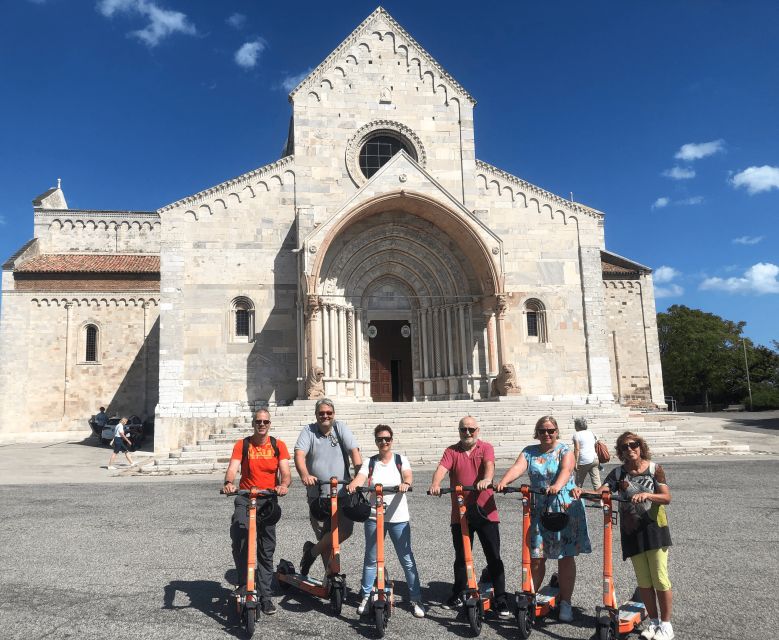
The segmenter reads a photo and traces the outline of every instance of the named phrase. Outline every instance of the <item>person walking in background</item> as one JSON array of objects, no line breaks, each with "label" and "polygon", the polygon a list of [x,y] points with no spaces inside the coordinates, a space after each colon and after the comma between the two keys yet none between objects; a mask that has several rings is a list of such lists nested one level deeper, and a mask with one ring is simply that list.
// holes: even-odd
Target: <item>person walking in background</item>
[{"label": "person walking in background", "polygon": [[597,489],[601,484],[600,471],[600,464],[595,447],[597,438],[591,430],[588,430],[587,420],[584,418],[577,418],[574,420],[575,432],[573,436],[575,467],[575,483],[578,487],[582,487],[585,478],[589,475],[593,488]]},{"label": "person walking in background", "polygon": [[[385,534],[389,533],[406,578],[413,615],[420,618],[426,614],[421,601],[420,580],[411,545],[410,517],[405,493],[411,488],[413,476],[408,457],[392,452],[392,445],[394,434],[390,426],[380,424],[374,430],[375,441],[379,452],[363,463],[357,475],[347,488],[348,492],[352,493],[367,482],[370,488],[378,484],[385,486],[398,486],[398,494],[384,494],[385,514]],[[364,564],[361,589],[361,601],[358,607],[358,614],[362,615],[365,611],[376,574],[377,555],[375,494],[371,494],[371,517],[364,522],[365,544]]]},{"label": "person walking in background", "polygon": [[[572,476],[574,458],[569,446],[559,441],[559,427],[553,416],[544,416],[536,422],[534,437],[541,443],[525,447],[512,465],[496,485],[496,490],[501,491],[509,484],[527,472],[532,490],[547,492],[547,499],[536,495],[532,505],[530,526],[531,570],[534,585],[538,588],[542,585],[546,570],[546,560],[557,560],[560,591],[559,620],[570,623],[573,619],[571,600],[575,585],[576,571],[575,557],[581,553],[591,553],[591,548],[584,506],[573,492],[576,487]],[[541,523],[541,516],[546,508],[556,511],[564,511],[569,515],[568,524],[560,531],[556,532],[544,528]]]},{"label": "person walking in background", "polygon": [[130,466],[132,466],[134,463],[129,453],[129,447],[131,447],[131,442],[125,433],[124,428],[128,421],[127,417],[123,417],[117,424],[114,429],[113,443],[113,451],[110,457],[107,469],[112,470],[116,469],[114,462],[118,453],[123,452]]},{"label": "person walking in background", "polygon": [[[433,476],[429,491],[431,495],[440,495],[440,485],[448,473],[451,487],[458,485],[477,487],[478,491],[466,492],[465,501],[470,513],[474,513],[476,517],[468,518],[471,542],[477,533],[487,562],[487,569],[494,588],[497,616],[502,619],[511,618],[511,613],[506,602],[504,565],[500,555],[499,517],[491,485],[495,469],[495,457],[493,445],[478,439],[480,428],[475,418],[468,416],[461,418],[459,425],[459,442],[446,449]],[[455,494],[451,493],[451,532],[455,555],[453,567],[454,581],[451,594],[444,606],[454,609],[462,606],[462,593],[467,587],[467,578],[459,512]]]},{"label": "person walking in background", "polygon": [[637,579],[639,590],[648,615],[649,624],[639,635],[645,640],[673,640],[674,634],[670,620],[672,612],[672,593],[668,570],[668,548],[672,545],[665,506],[671,502],[671,494],[663,467],[652,462],[649,447],[644,438],[628,430],[620,435],[616,442],[617,455],[623,464],[611,471],[598,491],[608,489],[624,500],[619,503],[620,534],[623,559],[631,559]]}]

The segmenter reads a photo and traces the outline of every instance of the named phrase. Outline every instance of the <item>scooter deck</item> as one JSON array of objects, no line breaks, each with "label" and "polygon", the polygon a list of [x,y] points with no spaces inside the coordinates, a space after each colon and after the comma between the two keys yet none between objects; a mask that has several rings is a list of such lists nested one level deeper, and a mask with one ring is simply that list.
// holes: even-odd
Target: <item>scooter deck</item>
[{"label": "scooter deck", "polygon": [[618,615],[619,627],[619,634],[625,634],[631,632],[635,627],[639,625],[646,616],[646,610],[644,604],[640,601],[631,600],[626,602],[620,606]]},{"label": "scooter deck", "polygon": [[559,587],[553,587],[549,585],[544,585],[536,595],[536,602],[535,613],[537,617],[541,617],[545,616],[553,609],[557,606],[557,600],[559,593]]}]

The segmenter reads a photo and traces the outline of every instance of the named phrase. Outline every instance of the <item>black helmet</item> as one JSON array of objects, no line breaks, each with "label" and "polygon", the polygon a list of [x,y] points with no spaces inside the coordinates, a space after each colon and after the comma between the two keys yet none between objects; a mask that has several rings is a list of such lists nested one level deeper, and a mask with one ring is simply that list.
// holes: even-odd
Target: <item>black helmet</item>
[{"label": "black helmet", "polygon": [[355,522],[364,522],[369,519],[371,512],[371,507],[365,495],[361,492],[356,492],[344,497],[341,505],[344,515],[351,520]]},{"label": "black helmet", "polygon": [[475,501],[467,506],[466,511],[466,516],[469,526],[475,529],[489,521],[483,509]]},{"label": "black helmet", "polygon": [[[559,492],[557,495],[547,495],[546,506],[540,518],[541,526],[549,531],[556,532],[562,531],[568,524],[570,518],[569,514],[564,511],[565,505]],[[553,507],[559,501],[560,511],[553,511]]]},{"label": "black helmet", "polygon": [[274,496],[273,498],[268,498],[259,502],[257,510],[257,517],[263,526],[271,526],[276,524],[280,520],[282,512],[277,500]]},{"label": "black helmet", "polygon": [[318,521],[323,521],[330,518],[330,498],[319,497],[313,499],[309,504],[309,510],[312,518]]}]

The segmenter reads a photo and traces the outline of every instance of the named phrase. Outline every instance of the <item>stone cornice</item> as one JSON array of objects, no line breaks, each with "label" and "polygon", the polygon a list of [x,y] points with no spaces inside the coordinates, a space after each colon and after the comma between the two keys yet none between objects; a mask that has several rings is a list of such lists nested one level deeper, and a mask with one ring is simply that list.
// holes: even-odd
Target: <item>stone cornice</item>
[{"label": "stone cornice", "polygon": [[106,210],[59,209],[48,209],[34,208],[34,218],[50,217],[51,218],[66,218],[70,217],[89,218],[128,218],[159,219],[159,214],[155,211],[138,211]]},{"label": "stone cornice", "polygon": [[530,183],[483,161],[476,159],[476,165],[477,169],[485,172],[496,178],[500,178],[511,184],[518,186],[522,191],[531,193],[544,198],[569,211],[575,213],[580,213],[597,220],[601,220],[605,217],[604,213],[576,202],[571,201],[564,198]]},{"label": "stone cornice", "polygon": [[148,305],[159,306],[160,300],[160,292],[138,290],[130,291],[112,291],[108,293],[104,291],[97,292],[81,291],[70,292],[54,291],[49,292],[43,291],[26,291],[2,290],[2,296],[25,296],[29,301],[40,305],[44,304],[49,305],[62,306],[69,304],[78,306],[96,304],[119,306],[139,306]]},{"label": "stone cornice", "polygon": [[273,175],[281,170],[285,169],[294,164],[294,156],[290,155],[241,175],[184,198],[158,209],[158,214],[180,207],[189,207],[200,204],[213,197],[227,193],[239,187],[249,186],[254,179]]},{"label": "stone cornice", "polygon": [[315,81],[319,81],[332,67],[336,60],[347,50],[355,44],[364,35],[366,30],[380,18],[384,18],[392,29],[407,42],[409,46],[415,48],[424,62],[431,67],[462,96],[475,106],[476,102],[474,98],[447,72],[443,68],[383,7],[379,6],[322,62],[310,73],[290,92],[289,97],[291,103],[294,99],[295,95]]}]

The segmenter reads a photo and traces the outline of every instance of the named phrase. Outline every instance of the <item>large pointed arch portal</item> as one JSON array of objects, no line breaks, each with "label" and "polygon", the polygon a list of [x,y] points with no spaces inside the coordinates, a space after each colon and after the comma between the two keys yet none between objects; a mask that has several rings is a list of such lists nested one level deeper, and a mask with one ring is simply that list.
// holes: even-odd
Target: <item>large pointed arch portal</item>
[{"label": "large pointed arch portal", "polygon": [[305,371],[320,367],[326,393],[329,397],[372,399],[378,401],[426,400],[470,398],[486,395],[489,380],[502,361],[502,281],[500,263],[500,243],[467,212],[449,207],[432,198],[414,193],[400,192],[372,199],[333,218],[306,239],[302,286],[306,295],[305,332]]}]

